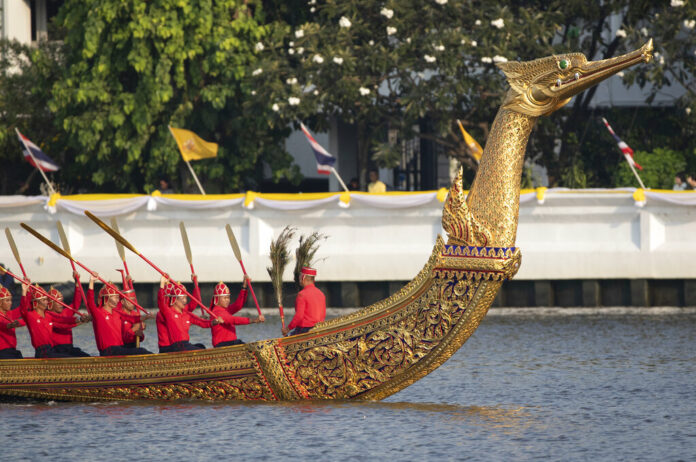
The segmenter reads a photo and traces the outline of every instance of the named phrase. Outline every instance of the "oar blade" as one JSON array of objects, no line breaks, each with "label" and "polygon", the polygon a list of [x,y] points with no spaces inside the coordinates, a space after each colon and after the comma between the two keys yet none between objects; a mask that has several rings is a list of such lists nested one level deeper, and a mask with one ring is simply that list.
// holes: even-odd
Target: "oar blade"
[{"label": "oar blade", "polygon": [[238,245],[237,241],[230,225],[226,223],[226,229],[230,243],[232,247],[234,253],[237,260],[241,261],[242,259],[240,249]]},{"label": "oar blade", "polygon": [[182,240],[187,260],[190,265],[192,265],[192,254],[188,237],[184,222],[182,221],[179,226],[182,238]]},{"label": "oar blade", "polygon": [[[123,245],[118,241],[115,241],[117,249],[117,251],[121,260],[125,262],[125,249]],[[111,217],[111,227],[114,231],[120,235],[120,232],[117,221],[115,217]]]},{"label": "oar blade", "polygon": [[17,262],[21,265],[21,259],[16,245],[10,230],[9,228],[5,228],[5,233],[12,252]]},{"label": "oar blade", "polygon": [[56,225],[61,242],[64,250],[70,254],[71,254],[71,251],[68,239],[63,226],[60,220],[56,221]]},{"label": "oar blade", "polygon": [[85,215],[89,218],[110,235],[118,242],[133,252],[139,255],[139,252],[124,238],[120,234],[116,232],[101,220],[90,212],[85,210]]}]

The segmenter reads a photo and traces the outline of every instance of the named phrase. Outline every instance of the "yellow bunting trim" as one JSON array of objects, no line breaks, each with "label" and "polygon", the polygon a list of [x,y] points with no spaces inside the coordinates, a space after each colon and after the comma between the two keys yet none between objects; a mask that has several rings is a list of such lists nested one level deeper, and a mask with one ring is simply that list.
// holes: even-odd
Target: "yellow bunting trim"
[{"label": "yellow bunting trim", "polygon": [[545,187],[538,187],[536,190],[536,197],[538,201],[544,201],[545,197],[545,192],[546,194],[547,188]]},{"label": "yellow bunting trim", "polygon": [[351,198],[351,193],[349,192],[344,192],[342,193],[341,193],[339,198],[340,202],[347,204],[350,204]]},{"label": "yellow bunting trim", "polygon": [[247,191],[244,202],[244,207],[249,207],[254,201],[258,194],[252,191]]},{"label": "yellow bunting trim", "polygon": [[48,206],[51,207],[55,207],[58,200],[62,198],[60,193],[55,193],[51,195],[48,202]]},{"label": "yellow bunting trim", "polygon": [[638,190],[637,188],[633,194],[633,198],[635,202],[645,202],[646,198],[644,190],[639,188]]},{"label": "yellow bunting trim", "polygon": [[449,192],[449,190],[448,189],[443,187],[437,191],[437,200],[440,202],[444,202],[446,199]]}]

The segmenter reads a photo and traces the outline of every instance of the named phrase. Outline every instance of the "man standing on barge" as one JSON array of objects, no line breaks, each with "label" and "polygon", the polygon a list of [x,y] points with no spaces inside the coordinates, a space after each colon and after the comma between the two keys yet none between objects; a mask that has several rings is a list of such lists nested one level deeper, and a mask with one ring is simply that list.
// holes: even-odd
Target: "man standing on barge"
[{"label": "man standing on barge", "polygon": [[316,269],[306,267],[302,267],[300,274],[300,284],[303,288],[298,294],[296,298],[295,309],[295,314],[292,320],[288,326],[282,330],[283,336],[292,335],[296,335],[307,332],[318,323],[324,321],[326,314],[326,306],[325,295],[315,285]]}]

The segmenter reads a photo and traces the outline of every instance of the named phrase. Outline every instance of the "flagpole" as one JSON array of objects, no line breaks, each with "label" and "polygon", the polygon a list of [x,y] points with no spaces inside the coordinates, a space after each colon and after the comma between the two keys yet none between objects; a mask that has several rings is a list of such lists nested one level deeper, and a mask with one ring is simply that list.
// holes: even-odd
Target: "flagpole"
[{"label": "flagpole", "polygon": [[[189,162],[185,158],[184,160],[185,162],[189,169],[189,170],[193,177],[202,195],[206,195],[206,194],[198,178]],[[176,141],[176,139],[170,125],[168,128],[170,132]],[[183,154],[182,157],[183,159]]]},{"label": "flagpole", "polygon": [[647,189],[641,180],[636,170],[632,164],[628,159],[626,155],[624,155],[624,157],[630,168],[633,173],[634,174],[642,189]]},{"label": "flagpole", "polygon": [[17,127],[14,128],[20,140],[34,162],[34,166],[38,169],[45,181],[52,195],[56,194],[55,190],[52,186],[44,172],[40,167],[38,163],[31,150],[26,144]]},{"label": "flagpole", "polygon": [[349,190],[333,166],[331,166],[331,171],[333,172],[340,184],[346,192],[349,192]]},{"label": "flagpole", "polygon": [[190,161],[185,160],[185,162],[189,169],[202,195],[206,195],[206,194],[198,178],[189,162]]}]

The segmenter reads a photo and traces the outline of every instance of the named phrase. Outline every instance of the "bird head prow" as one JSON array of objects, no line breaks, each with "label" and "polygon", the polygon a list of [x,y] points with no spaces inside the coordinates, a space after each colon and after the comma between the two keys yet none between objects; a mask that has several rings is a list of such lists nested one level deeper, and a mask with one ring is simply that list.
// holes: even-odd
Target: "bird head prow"
[{"label": "bird head prow", "polygon": [[649,62],[652,58],[653,44],[651,39],[640,48],[624,55],[597,61],[588,61],[582,53],[571,53],[547,57],[525,62],[508,62],[496,64],[504,73],[511,87],[501,107],[534,117],[548,115],[567,104],[572,97],[617,73],[640,62]]}]

